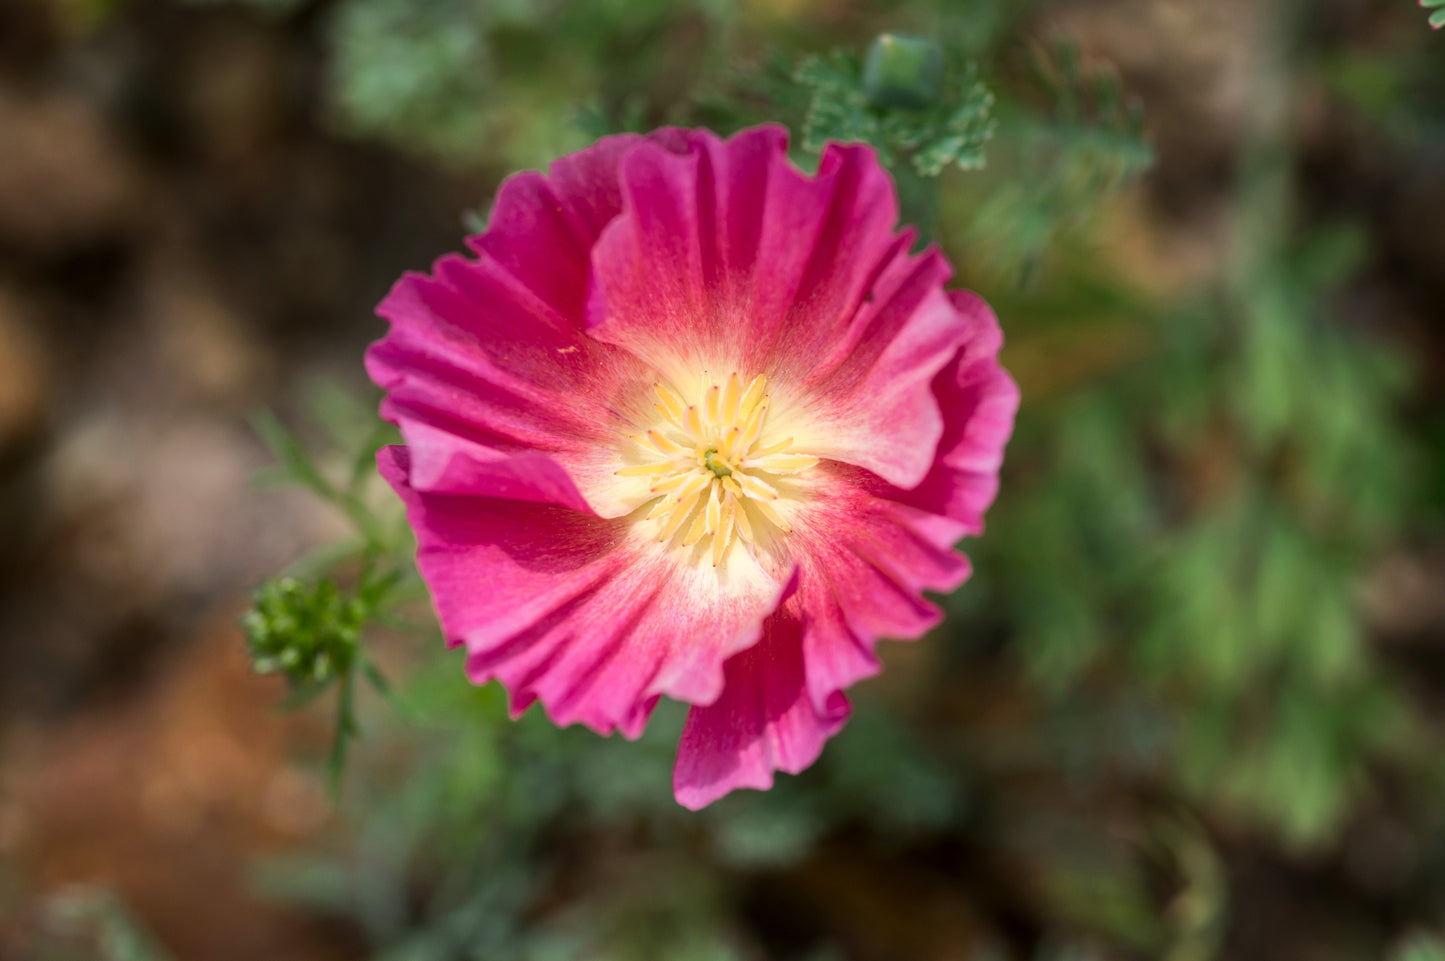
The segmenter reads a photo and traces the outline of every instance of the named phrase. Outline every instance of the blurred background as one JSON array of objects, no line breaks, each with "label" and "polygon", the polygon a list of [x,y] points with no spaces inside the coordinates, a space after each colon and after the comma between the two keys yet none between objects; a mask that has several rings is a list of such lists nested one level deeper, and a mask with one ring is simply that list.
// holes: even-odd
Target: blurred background
[{"label": "blurred background", "polygon": [[[1407,0],[0,0],[0,958],[130,961],[451,961],[993,961],[1445,959],[1445,37]],[[830,134],[874,141],[897,174],[905,210],[999,312],[1024,400],[987,536],[966,546],[978,571],[925,642],[884,645],[885,673],[855,690],[856,716],[815,767],[766,793],[740,792],[694,816],[673,804],[669,771],[682,713],[663,708],[639,744],[550,727],[536,710],[514,725],[496,688],[471,689],[437,635],[391,500],[369,474],[379,432],[360,355],[383,327],[370,311],[403,269],[423,267],[483,225],[498,180],[615,131],[678,123],[729,131],[769,119],[789,124],[802,165]],[[880,66],[864,58],[883,31],[928,39]]]}]

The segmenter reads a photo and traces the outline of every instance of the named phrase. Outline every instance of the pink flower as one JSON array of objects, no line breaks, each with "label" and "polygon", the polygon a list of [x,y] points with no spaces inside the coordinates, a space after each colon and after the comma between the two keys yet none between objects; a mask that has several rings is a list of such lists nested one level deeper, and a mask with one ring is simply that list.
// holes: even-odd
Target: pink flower
[{"label": "pink flower", "polygon": [[952,272],[936,249],[912,255],[913,232],[896,233],[897,205],[890,180],[867,146],[830,146],[811,178],[788,164],[785,129],[764,125],[723,141],[705,130],[614,136],[554,163],[548,175],[521,172],[502,184],[487,231],[468,242],[477,259],[446,255],[428,275],[406,274],[377,310],[392,326],[366,357],[371,377],[388,392],[382,415],[398,424],[407,444],[380,452],[380,470],[402,498],[419,541],[418,561],[449,643],[466,647],[468,676],[477,684],[499,678],[509,691],[514,717],[539,699],[553,721],[636,738],[661,695],[691,703],[673,778],[677,801],[696,809],[738,787],[769,788],[776,770],[797,773],[811,764],[851,710],[843,690],[878,671],[878,638],[917,639],[941,618],[921,592],[954,590],[969,576],[968,560],[951,548],[963,535],[980,534],[1017,404],[1017,388],[995,360],[1002,338],[990,309],[973,294],[943,289]]}]

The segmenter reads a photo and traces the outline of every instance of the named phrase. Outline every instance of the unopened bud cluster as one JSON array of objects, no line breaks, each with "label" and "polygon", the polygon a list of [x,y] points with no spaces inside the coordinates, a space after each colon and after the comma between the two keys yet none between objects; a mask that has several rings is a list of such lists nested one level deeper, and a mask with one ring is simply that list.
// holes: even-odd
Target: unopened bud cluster
[{"label": "unopened bud cluster", "polygon": [[253,668],[258,673],[284,672],[294,688],[323,685],[350,669],[366,614],[360,600],[343,596],[329,579],[307,584],[294,578],[284,577],[264,582],[254,594],[254,607],[242,617]]}]

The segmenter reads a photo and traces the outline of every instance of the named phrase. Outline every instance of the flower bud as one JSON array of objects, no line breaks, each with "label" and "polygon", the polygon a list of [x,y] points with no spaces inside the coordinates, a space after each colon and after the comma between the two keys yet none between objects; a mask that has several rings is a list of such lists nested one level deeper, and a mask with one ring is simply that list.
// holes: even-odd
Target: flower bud
[{"label": "flower bud", "polygon": [[284,672],[294,688],[325,684],[350,668],[365,616],[360,600],[341,595],[334,584],[326,579],[309,585],[292,578],[280,578],[261,584],[254,596],[254,607],[241,618],[254,670],[258,673]]},{"label": "flower bud", "polygon": [[942,50],[936,42],[925,38],[891,34],[880,34],[873,43],[866,58],[863,75],[863,87],[869,103],[877,107],[921,108],[937,103],[941,87],[943,59]]}]

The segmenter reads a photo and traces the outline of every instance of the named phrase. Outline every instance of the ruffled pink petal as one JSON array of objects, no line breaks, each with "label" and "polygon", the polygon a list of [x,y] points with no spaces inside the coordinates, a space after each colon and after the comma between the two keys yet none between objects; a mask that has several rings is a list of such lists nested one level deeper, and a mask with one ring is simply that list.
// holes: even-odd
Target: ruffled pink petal
[{"label": "ruffled pink petal", "polygon": [[815,177],[805,176],[786,160],[787,131],[770,126],[751,129],[723,142],[707,131],[672,131],[631,152],[620,165],[624,214],[605,230],[593,257],[596,284],[589,307],[589,327],[596,336],[660,363],[674,358],[678,351],[726,356],[757,372],[805,377],[831,349],[899,240],[892,232],[897,213],[891,185],[867,147],[830,147]]},{"label": "ruffled pink petal", "polygon": [[[505,478],[517,470],[547,470],[558,478],[553,486],[591,493],[608,491],[615,466],[606,457],[620,429],[618,413],[644,380],[640,365],[616,349],[590,341],[577,325],[549,315],[536,299],[491,261],[451,256],[438,261],[433,276],[404,276],[378,310],[393,327],[367,354],[368,373],[388,393],[381,414],[399,425],[413,458],[412,483],[440,492],[445,468],[459,452]],[[589,502],[601,513],[618,516],[629,507],[594,495]],[[513,466],[514,459],[533,466]]]},{"label": "ruffled pink petal", "polygon": [[606,139],[584,151],[555,162],[548,176],[529,172],[509,178],[501,188],[488,231],[470,241],[480,259],[451,255],[438,260],[431,275],[404,275],[378,309],[392,329],[367,352],[367,371],[388,394],[382,415],[398,423],[413,454],[412,482],[429,489],[459,451],[507,475],[512,457],[551,458],[558,473],[570,476],[594,509],[611,517],[622,514],[631,506],[608,499],[614,468],[607,456],[629,404],[650,381],[642,364],[624,352],[585,335],[584,311],[591,246],[622,205],[617,170],[619,159],[644,139],[632,135]]},{"label": "ruffled pink petal", "polygon": [[806,691],[802,640],[805,611],[791,599],[765,623],[762,640],[727,662],[725,684],[720,698],[708,705],[694,707],[689,713],[681,739],[674,774],[674,795],[681,805],[696,810],[737,788],[769,789],[772,785],[774,771],[796,774],[815,762],[828,738],[843,727],[851,707],[840,694],[824,713],[816,710]]},{"label": "ruffled pink petal", "polygon": [[807,614],[803,638],[808,690],[815,709],[825,712],[841,690],[879,671],[876,649],[879,638],[913,641],[939,623],[941,611],[923,596],[925,591],[947,593],[959,587],[972,572],[967,558],[952,547],[966,531],[961,522],[920,511],[889,498],[892,489],[875,477],[853,468],[839,465],[830,470],[821,485],[822,493],[798,519],[789,542],[799,565],[798,601]]},{"label": "ruffled pink petal", "polygon": [[998,491],[998,475],[1021,396],[1015,383],[996,359],[1003,340],[994,314],[980,298],[964,290],[950,293],[955,307],[968,323],[968,336],[953,362],[934,378],[933,390],[945,415],[945,427],[939,442],[936,460],[921,483],[908,491],[896,490],[889,495],[922,511],[943,515],[961,522],[967,535],[982,534],[984,514]]},{"label": "ruffled pink petal", "polygon": [[546,176],[532,171],[509,176],[499,189],[485,233],[470,239],[468,244],[485,259],[490,258],[536,296],[555,314],[580,329],[587,291],[591,249],[604,228],[623,208],[617,168],[623,157],[646,139],[640,135],[624,134],[605,138],[582,151],[554,160]]},{"label": "ruffled pink petal", "polygon": [[802,389],[819,437],[811,437],[810,453],[862,467],[895,485],[908,489],[921,481],[932,464],[945,422],[932,386],[935,375],[949,363],[969,329],[942,289],[952,272],[941,255],[932,249],[917,257],[905,255],[901,247],[877,279],[869,301],[861,307],[829,356],[824,354]]},{"label": "ruffled pink petal", "polygon": [[787,161],[785,131],[765,126],[723,141],[704,131],[674,132],[670,139],[637,146],[619,164],[624,210],[603,232],[593,253],[593,289],[587,309],[591,334],[662,368],[677,361],[734,365],[745,374],[763,373],[795,390],[827,440],[816,453],[862,466],[903,487],[917,483],[925,474],[943,426],[929,383],[965,336],[962,322],[941,290],[950,270],[937,252],[911,257],[912,234],[893,232],[898,212],[891,183],[869,147],[830,145],[814,177],[803,175]]},{"label": "ruffled pink petal", "polygon": [[758,640],[762,622],[791,584],[791,571],[769,573],[755,565],[731,564],[721,580],[716,569],[677,562],[649,542],[637,543],[627,524],[547,502],[520,478],[512,500],[492,497],[493,475],[461,454],[446,469],[447,494],[418,489],[409,479],[411,464],[406,447],[389,447],[377,457],[380,471],[401,497],[418,538],[418,566],[431,591],[447,641],[468,648],[468,675],[478,684],[498,677],[510,692],[514,715],[538,699],[558,725],[580,722],[605,735],[615,729],[632,738],[641,731],[659,694],[694,703],[712,702],[721,692],[725,660]]}]

